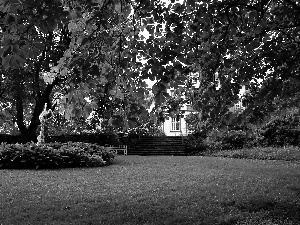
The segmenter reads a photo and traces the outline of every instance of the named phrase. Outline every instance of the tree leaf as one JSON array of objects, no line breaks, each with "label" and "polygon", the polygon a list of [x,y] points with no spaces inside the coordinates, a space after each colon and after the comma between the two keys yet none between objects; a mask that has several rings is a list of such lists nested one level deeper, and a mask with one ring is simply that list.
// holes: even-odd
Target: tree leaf
[{"label": "tree leaf", "polygon": [[129,128],[135,128],[137,124],[137,119],[135,118],[128,118],[128,124]]},{"label": "tree leaf", "polygon": [[3,48],[3,52],[2,57],[6,57],[7,55],[11,53],[11,45],[7,45]]},{"label": "tree leaf", "polygon": [[155,96],[160,90],[160,89],[157,83],[155,83],[152,87],[152,91]]},{"label": "tree leaf", "polygon": [[254,23],[256,21],[257,15],[258,15],[256,11],[252,11],[249,15],[249,21],[250,23]]},{"label": "tree leaf", "polygon": [[140,116],[144,118],[147,118],[148,116],[148,112],[145,107],[141,107],[139,111]]},{"label": "tree leaf", "polygon": [[39,42],[35,42],[34,45],[37,49],[42,50],[44,50],[45,46],[43,43]]},{"label": "tree leaf", "polygon": [[90,117],[89,116],[91,113],[93,109],[92,109],[91,105],[87,104],[84,108],[84,118]]},{"label": "tree leaf", "polygon": [[18,44],[14,44],[13,46],[13,50],[15,54],[19,54],[20,51],[19,46]]},{"label": "tree leaf", "polygon": [[7,70],[10,68],[10,63],[12,55],[10,55],[6,56],[2,61],[2,64],[6,71]]},{"label": "tree leaf", "polygon": [[194,0],[187,0],[187,5],[193,7],[194,9],[196,1]]},{"label": "tree leaf", "polygon": [[131,5],[129,4],[127,4],[123,9],[122,13],[125,18],[128,18],[131,12]]},{"label": "tree leaf", "polygon": [[161,104],[165,103],[166,99],[164,95],[163,96],[162,92],[161,92],[155,96],[155,102],[159,105],[163,105]]},{"label": "tree leaf", "polygon": [[232,64],[232,60],[230,59],[224,58],[224,64],[226,68],[231,68]]},{"label": "tree leaf", "polygon": [[47,21],[47,26],[46,24],[48,32],[53,32],[55,29],[57,25],[57,22],[55,18],[51,17],[49,17]]},{"label": "tree leaf", "polygon": [[15,55],[16,60],[18,65],[18,67],[21,67],[19,68],[23,67],[26,62],[26,58],[25,60],[22,56],[18,55]]},{"label": "tree leaf", "polygon": [[118,127],[122,127],[123,125],[123,118],[120,116],[114,116],[109,119],[109,123],[111,126]]},{"label": "tree leaf", "polygon": [[90,38],[88,37],[84,37],[82,41],[82,45],[84,45],[88,43],[89,41],[90,43]]},{"label": "tree leaf", "polygon": [[82,108],[81,110],[80,108],[75,111],[75,116],[76,118],[80,118],[82,115]]},{"label": "tree leaf", "polygon": [[7,16],[6,14],[5,21],[4,20],[5,24],[9,25],[15,22],[15,17],[13,15],[9,14]]}]

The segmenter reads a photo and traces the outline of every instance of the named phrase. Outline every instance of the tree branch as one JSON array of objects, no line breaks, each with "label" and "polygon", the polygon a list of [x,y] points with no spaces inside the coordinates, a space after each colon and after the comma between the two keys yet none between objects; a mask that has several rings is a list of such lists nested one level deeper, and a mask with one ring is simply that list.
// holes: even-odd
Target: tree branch
[{"label": "tree branch", "polygon": [[17,123],[18,127],[22,134],[25,133],[26,133],[27,129],[24,122],[24,116],[23,99],[23,95],[22,90],[21,83],[20,83],[16,85],[15,101],[16,107],[16,115]]}]

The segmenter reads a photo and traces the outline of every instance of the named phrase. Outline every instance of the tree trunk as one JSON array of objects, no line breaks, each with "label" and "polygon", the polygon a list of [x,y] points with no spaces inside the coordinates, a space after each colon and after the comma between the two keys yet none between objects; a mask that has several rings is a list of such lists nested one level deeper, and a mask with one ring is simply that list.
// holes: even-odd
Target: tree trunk
[{"label": "tree trunk", "polygon": [[35,105],[30,123],[30,124],[27,128],[24,122],[24,116],[23,91],[23,87],[21,84],[17,85],[15,99],[17,115],[17,124],[21,134],[22,143],[31,142],[31,141],[36,142],[37,142],[37,135],[38,137],[37,131],[40,124],[40,122],[39,117],[43,110],[46,103],[47,103],[47,108],[49,109],[51,107],[50,96],[54,86],[58,84],[60,78],[56,78],[52,84],[48,84],[45,89],[42,95],[38,100]]},{"label": "tree trunk", "polygon": [[16,103],[17,119],[17,123],[19,130],[21,134],[21,142],[24,143],[33,141],[36,142],[37,140],[37,131],[39,123],[39,121],[38,119],[38,123],[31,123],[29,127],[27,128],[24,122],[24,117],[23,110],[24,112],[23,105],[23,101],[21,97],[19,96],[17,97],[16,98]]}]

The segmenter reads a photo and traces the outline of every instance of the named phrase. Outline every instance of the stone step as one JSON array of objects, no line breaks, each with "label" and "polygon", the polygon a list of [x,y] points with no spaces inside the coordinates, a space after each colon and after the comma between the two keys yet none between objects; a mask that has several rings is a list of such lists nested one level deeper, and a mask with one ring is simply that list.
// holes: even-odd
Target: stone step
[{"label": "stone step", "polygon": [[174,147],[184,147],[184,145],[175,145],[164,143],[166,144],[152,145],[147,144],[149,145],[140,144],[133,146],[133,148],[137,148],[150,147],[167,147],[165,148],[171,147],[169,148]]},{"label": "stone step", "polygon": [[147,148],[149,149],[128,149],[128,152],[185,152],[185,149],[181,148],[175,149],[153,149]]},{"label": "stone step", "polygon": [[187,154],[184,152],[128,152],[128,155],[177,155],[184,156]]},{"label": "stone step", "polygon": [[177,149],[175,150],[180,149],[185,149],[185,146],[165,146],[167,145],[163,146],[162,145],[156,146],[151,146],[147,145],[149,146],[140,146],[130,147],[126,148],[129,150],[133,149],[131,150],[137,149],[141,150],[146,149],[157,149],[164,150],[164,149],[168,150]]},{"label": "stone step", "polygon": [[153,142],[152,140],[151,142],[145,141],[141,141],[137,142],[133,145],[142,144],[163,144],[165,143],[170,144],[183,145],[185,144],[181,142],[177,142],[171,141],[173,142],[165,141]]},{"label": "stone step", "polygon": [[137,141],[181,141],[182,143],[182,139],[181,138],[177,139],[176,137],[176,139],[172,138],[161,138],[157,139],[153,138],[142,138],[139,140]]},{"label": "stone step", "polygon": [[129,151],[126,153],[131,154],[147,154],[151,153],[156,154],[186,154],[185,151],[179,150],[177,151]]},{"label": "stone step", "polygon": [[182,142],[182,140],[180,139],[141,139],[137,141],[144,141],[151,142],[149,141],[158,142],[166,141],[171,142]]},{"label": "stone step", "polygon": [[176,140],[162,139],[158,140],[150,139],[142,139],[137,142],[181,142],[182,144],[182,140]]},{"label": "stone step", "polygon": [[140,138],[134,145],[130,146],[128,146],[128,155],[186,155],[185,151],[185,147],[182,141],[182,137],[140,137]]},{"label": "stone step", "polygon": [[180,136],[140,136],[140,139],[182,139],[182,137]]},{"label": "stone step", "polygon": [[131,150],[137,150],[141,151],[146,150],[158,150],[162,151],[177,150],[183,149],[184,151],[185,147],[183,146],[167,146],[169,147],[165,146],[137,146],[139,147],[132,148],[128,148],[129,152]]}]

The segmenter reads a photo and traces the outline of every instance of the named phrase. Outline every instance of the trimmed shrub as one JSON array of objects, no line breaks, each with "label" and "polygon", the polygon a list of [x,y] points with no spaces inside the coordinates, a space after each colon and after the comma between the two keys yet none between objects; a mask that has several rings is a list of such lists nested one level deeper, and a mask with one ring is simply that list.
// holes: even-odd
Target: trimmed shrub
[{"label": "trimmed shrub", "polygon": [[265,160],[275,160],[296,161],[300,161],[300,147],[290,146],[285,148],[279,147],[265,147],[247,148],[240,150],[230,150],[212,153],[211,156],[225,157],[232,158],[248,159]]},{"label": "trimmed shrub", "polygon": [[206,152],[208,153],[215,152],[223,150],[223,146],[221,141],[213,141],[209,139],[205,139],[204,142],[204,144],[206,148]]},{"label": "trimmed shrub", "polygon": [[244,148],[248,148],[263,147],[265,146],[263,140],[264,137],[263,137],[259,131],[260,130],[255,130],[251,132],[248,132],[246,141],[244,145]]},{"label": "trimmed shrub", "polygon": [[[189,135],[186,139],[187,150],[189,154],[197,154],[197,155],[201,154],[205,154],[218,151],[230,149],[239,149],[243,148],[250,139],[248,139],[246,132],[240,130],[220,131],[216,130],[212,130],[208,135],[204,134],[195,134]],[[253,140],[254,142],[254,137]]]},{"label": "trimmed shrub", "polygon": [[[106,133],[85,134],[64,135],[56,136],[47,136],[45,140],[47,143],[58,142],[62,143],[73,142],[80,142],[96,144],[104,146],[106,144],[114,145],[118,145],[122,144],[117,133],[115,132],[108,132]],[[5,142],[11,144],[21,143],[21,135],[17,136],[2,134],[0,134],[0,143]]]},{"label": "trimmed shrub", "polygon": [[114,145],[118,145],[121,144],[121,143],[117,134],[115,133],[97,133],[95,134],[89,134],[71,135],[51,136],[49,136],[46,140],[46,142],[50,143],[53,142],[59,142],[63,143],[74,142],[78,142],[91,143],[100,145],[104,146],[106,144]]},{"label": "trimmed shrub", "polygon": [[186,150],[187,154],[192,155],[200,155],[205,151],[207,150],[207,147],[204,141],[203,135],[199,133],[192,133],[194,134],[190,134],[186,137],[183,140],[186,147]]},{"label": "trimmed shrub", "polygon": [[206,137],[205,144],[207,145],[207,149],[211,151],[225,150],[228,149],[238,149],[243,148],[247,141],[247,133],[241,130],[236,130],[222,131],[214,130],[209,133],[207,139]]},{"label": "trimmed shrub", "polygon": [[96,167],[109,165],[114,157],[114,153],[106,152],[103,147],[96,145],[85,143],[74,143],[70,142],[65,144],[57,143],[50,143],[41,145],[37,145],[33,143],[19,144],[10,144],[2,143],[0,146],[0,168],[5,169],[53,169],[57,168],[80,167]]},{"label": "trimmed shrub", "polygon": [[4,142],[9,143],[13,143],[11,144],[21,142],[21,137],[20,135],[14,136],[16,135],[4,134],[0,134],[0,143]]},{"label": "trimmed shrub", "polygon": [[261,130],[261,134],[263,137],[263,141],[266,146],[286,146],[288,145],[299,146],[300,142],[300,119],[299,115],[292,113],[288,113],[290,114],[274,116],[268,123],[263,126]]},{"label": "trimmed shrub", "polygon": [[220,140],[216,140],[222,142],[222,149],[241,149],[246,143],[247,137],[246,132],[245,132],[241,130],[231,130],[224,133]]}]

